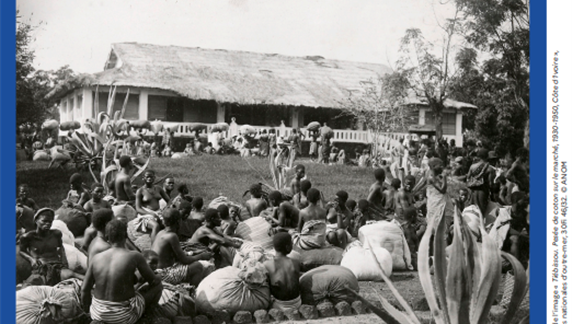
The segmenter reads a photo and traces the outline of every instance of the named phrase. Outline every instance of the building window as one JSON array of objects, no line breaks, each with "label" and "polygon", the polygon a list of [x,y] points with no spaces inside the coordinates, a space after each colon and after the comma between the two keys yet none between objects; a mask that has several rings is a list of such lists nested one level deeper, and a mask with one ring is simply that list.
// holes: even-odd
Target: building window
[{"label": "building window", "polygon": [[[443,135],[456,135],[456,113],[448,113],[444,112],[443,115],[443,125],[442,123],[443,131]],[[435,125],[435,120],[433,112],[426,110],[425,115],[425,124],[428,125]]]}]

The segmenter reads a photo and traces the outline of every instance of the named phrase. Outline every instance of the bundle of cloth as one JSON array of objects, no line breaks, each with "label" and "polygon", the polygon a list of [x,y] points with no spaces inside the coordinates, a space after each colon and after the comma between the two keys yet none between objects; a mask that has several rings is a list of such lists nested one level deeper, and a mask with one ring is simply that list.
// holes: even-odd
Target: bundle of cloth
[{"label": "bundle of cloth", "polygon": [[75,280],[63,282],[53,287],[47,286],[30,286],[16,292],[16,322],[20,324],[75,323],[86,314],[82,311],[79,295],[79,290],[81,286],[81,281]]},{"label": "bundle of cloth", "polygon": [[303,304],[312,305],[317,305],[324,301],[328,301],[335,305],[342,301],[353,302],[355,298],[353,294],[349,293],[346,288],[346,286],[359,293],[359,285],[358,280],[350,270],[342,266],[330,265],[325,265],[304,273],[300,279],[300,291]]},{"label": "bundle of cloth", "polygon": [[378,222],[361,227],[358,232],[358,239],[363,244],[363,248],[372,250],[377,247],[381,247],[387,250],[391,255],[392,259],[393,271],[406,270],[413,270],[413,267],[411,263],[411,253],[407,241],[401,228],[396,221],[378,221]]},{"label": "bundle of cloth", "polygon": [[196,293],[195,305],[198,313],[205,314],[211,314],[216,311],[226,311],[232,316],[239,311],[245,311],[254,312],[260,309],[267,309],[270,305],[271,299],[270,290],[267,281],[267,273],[265,267],[256,259],[245,261],[242,269],[231,266],[216,270],[204,279],[197,288]]},{"label": "bundle of cloth", "polygon": [[364,248],[362,243],[359,241],[355,241],[347,246],[340,265],[351,270],[358,280],[363,281],[383,281],[383,274],[388,278],[391,274],[393,269],[393,262],[391,253],[384,248],[379,246],[372,246],[369,248]]}]

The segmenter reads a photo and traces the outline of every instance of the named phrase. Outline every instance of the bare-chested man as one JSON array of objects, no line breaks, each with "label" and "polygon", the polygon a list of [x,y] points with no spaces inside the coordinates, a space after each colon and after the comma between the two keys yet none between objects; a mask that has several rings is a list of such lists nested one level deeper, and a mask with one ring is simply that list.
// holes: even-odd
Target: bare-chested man
[{"label": "bare-chested man", "polygon": [[113,213],[111,209],[100,209],[93,213],[92,218],[92,226],[96,231],[96,235],[94,239],[90,242],[88,250],[88,266],[90,260],[92,260],[95,255],[108,249],[112,246],[106,241],[105,234],[105,228],[108,223],[114,218]]},{"label": "bare-chested man", "polygon": [[327,216],[328,226],[326,237],[327,241],[331,244],[345,249],[350,237],[349,233],[346,230],[349,226],[353,216],[350,210],[345,206],[348,199],[348,193],[344,191],[338,191],[336,195],[334,202],[330,203]]},{"label": "bare-chested man", "polygon": [[115,186],[116,204],[123,204],[128,203],[133,206],[135,202],[135,195],[133,192],[131,184],[131,175],[133,168],[132,159],[128,156],[120,156],[120,164],[121,170],[117,174],[115,180]]},{"label": "bare-chested man", "polygon": [[252,184],[249,190],[251,197],[246,203],[246,207],[252,217],[259,216],[261,212],[267,208],[267,203],[262,197],[262,188],[260,184]]},{"label": "bare-chested man", "polygon": [[231,218],[229,209],[227,205],[223,204],[222,204],[217,207],[217,210],[221,219],[221,229],[222,233],[228,236],[233,236],[237,226],[237,223]]},{"label": "bare-chested man", "polygon": [[189,256],[182,250],[178,236],[178,232],[181,221],[181,217],[179,211],[173,208],[167,208],[163,214],[163,220],[165,228],[158,233],[153,243],[151,248],[159,257],[158,269],[156,271],[164,282],[175,285],[185,282],[197,286],[203,278],[203,266],[197,261],[202,260],[210,260],[214,255],[210,252],[204,252],[194,256]]},{"label": "bare-chested man", "polygon": [[205,213],[205,225],[201,226],[193,235],[189,242],[193,247],[195,251],[199,251],[210,250],[215,252],[215,266],[219,268],[230,265],[232,265],[234,254],[232,248],[239,248],[241,244],[237,242],[230,237],[221,233],[216,227],[221,227],[221,221],[219,213],[216,209],[207,209]]},{"label": "bare-chested man", "polygon": [[321,195],[317,189],[311,188],[308,192],[308,198],[309,206],[299,212],[299,222],[297,228],[298,232],[294,234],[294,243],[298,245],[301,248],[307,250],[320,248],[325,245],[326,225],[326,219],[327,211],[318,205]]},{"label": "bare-chested man", "polygon": [[396,205],[397,195],[401,186],[401,181],[397,178],[391,179],[391,183],[383,193],[384,197],[385,203],[384,209],[387,217],[394,218],[396,217],[396,211],[397,207]]},{"label": "bare-chested man", "polygon": [[35,201],[29,197],[29,187],[27,184],[23,184],[19,186],[18,198],[16,200],[16,204],[21,204],[30,208],[35,212],[35,211],[39,210],[39,208]]},{"label": "bare-chested man", "polygon": [[312,187],[312,185],[310,181],[306,179],[307,180],[302,180],[300,184],[300,192],[299,192],[294,195],[292,200],[294,204],[294,206],[300,210],[308,206],[307,195],[308,190]]},{"label": "bare-chested man", "polygon": [[295,166],[295,176],[290,185],[293,196],[294,195],[301,191],[300,190],[301,181],[305,178],[305,166],[300,164],[299,164]]},{"label": "bare-chested man", "polygon": [[376,182],[371,185],[369,191],[368,197],[367,199],[370,205],[370,208],[374,211],[373,215],[378,215],[378,217],[385,218],[385,199],[383,193],[387,188],[385,182],[385,171],[382,169],[376,169],[374,172]]},{"label": "bare-chested man", "polygon": [[94,183],[91,188],[92,192],[92,199],[85,203],[83,207],[87,212],[91,213],[99,209],[111,209],[111,205],[106,201],[102,199],[105,194],[103,185],[99,183]]},{"label": "bare-chested man", "polygon": [[34,221],[36,224],[36,230],[23,234],[20,239],[20,255],[32,264],[32,275],[24,282],[24,286],[35,285],[45,285],[52,286],[63,280],[74,278],[83,279],[83,275],[68,269],[68,263],[65,250],[62,239],[62,233],[58,230],[52,230],[51,228],[54,218],[54,211],[48,208],[41,208],[34,216]]},{"label": "bare-chested man", "polygon": [[[127,225],[119,220],[113,220],[106,225],[106,236],[112,247],[94,256],[90,263],[81,291],[81,300],[84,311],[90,313],[92,320],[112,324],[133,324],[141,318],[144,312],[157,304],[161,296],[162,288],[161,279],[153,273],[142,254],[135,252],[128,251],[125,247],[127,235]],[[134,286],[137,282],[136,270],[149,284],[146,290],[135,291]],[[95,284],[92,297],[92,291]]]},{"label": "bare-chested man", "polygon": [[301,305],[299,280],[300,274],[300,265],[299,261],[288,258],[287,256],[292,250],[292,237],[287,233],[281,232],[274,235],[273,239],[273,243],[276,254],[275,259],[263,262],[268,274],[268,276],[272,298],[272,307],[280,310],[284,312],[288,310],[297,310]]},{"label": "bare-chested man", "polygon": [[397,194],[396,199],[396,215],[399,220],[404,221],[403,212],[405,209],[414,205],[414,194],[410,191],[414,188],[416,179],[413,175],[409,175],[405,177],[403,187]]},{"label": "bare-chested man", "polygon": [[267,220],[271,222],[273,226],[278,226],[284,229],[295,229],[299,222],[299,210],[294,206],[288,202],[283,200],[282,194],[278,191],[274,191],[270,193],[268,198],[270,203],[270,206],[274,208],[271,216],[267,216]]}]

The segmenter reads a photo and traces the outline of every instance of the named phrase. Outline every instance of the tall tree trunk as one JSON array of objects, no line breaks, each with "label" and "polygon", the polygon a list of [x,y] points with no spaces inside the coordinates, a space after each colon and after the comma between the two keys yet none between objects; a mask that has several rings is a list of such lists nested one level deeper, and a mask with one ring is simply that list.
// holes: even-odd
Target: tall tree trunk
[{"label": "tall tree trunk", "polygon": [[443,133],[443,113],[444,107],[443,103],[435,102],[431,108],[434,115],[434,119],[436,135],[436,139],[438,140],[442,137]]}]

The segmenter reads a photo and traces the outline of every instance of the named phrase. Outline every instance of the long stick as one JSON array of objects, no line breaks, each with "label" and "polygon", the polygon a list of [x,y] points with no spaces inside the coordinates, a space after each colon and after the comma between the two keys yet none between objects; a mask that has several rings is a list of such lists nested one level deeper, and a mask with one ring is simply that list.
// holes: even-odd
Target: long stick
[{"label": "long stick", "polygon": [[368,308],[375,314],[388,324],[401,324],[389,314],[389,313],[382,309],[380,309],[376,307],[352,289],[346,286],[346,290],[352,294],[359,300]]}]

